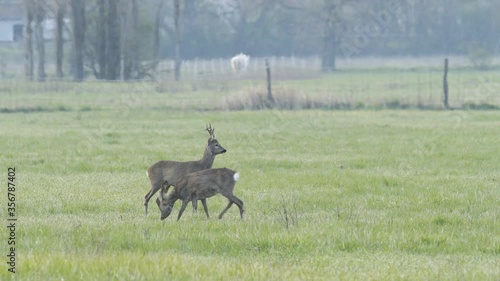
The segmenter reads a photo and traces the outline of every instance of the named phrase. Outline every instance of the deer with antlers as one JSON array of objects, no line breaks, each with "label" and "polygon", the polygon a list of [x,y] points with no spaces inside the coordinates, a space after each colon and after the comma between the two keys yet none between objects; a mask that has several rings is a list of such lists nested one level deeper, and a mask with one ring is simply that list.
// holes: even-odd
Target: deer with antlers
[{"label": "deer with antlers", "polygon": [[177,220],[180,219],[189,201],[195,205],[198,199],[202,201],[207,218],[209,218],[208,209],[206,203],[206,199],[219,193],[228,199],[229,202],[225,209],[219,214],[219,220],[233,204],[237,205],[240,211],[241,220],[244,218],[243,202],[233,194],[234,187],[239,177],[239,173],[227,168],[218,168],[216,169],[207,169],[189,174],[175,184],[174,189],[168,196],[163,188],[158,197],[156,202],[161,211],[161,221],[169,216],[176,201],[181,199],[182,205]]},{"label": "deer with antlers", "polygon": [[[146,195],[144,204],[145,208],[145,212],[147,215],[149,201],[156,192],[163,187],[162,192],[167,193],[169,188],[188,174],[199,171],[211,168],[213,164],[216,155],[224,153],[228,151],[220,145],[216,138],[214,130],[209,123],[205,129],[209,134],[210,136],[207,142],[203,156],[200,160],[184,162],[170,161],[159,161],[148,168],[147,173],[151,183],[151,190]],[[196,211],[196,202],[193,205]]]}]

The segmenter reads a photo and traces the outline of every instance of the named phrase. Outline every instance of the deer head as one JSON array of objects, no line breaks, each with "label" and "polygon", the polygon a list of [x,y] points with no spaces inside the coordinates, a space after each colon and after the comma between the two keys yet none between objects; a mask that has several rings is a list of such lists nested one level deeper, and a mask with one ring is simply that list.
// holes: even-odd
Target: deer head
[{"label": "deer head", "polygon": [[178,199],[175,193],[175,189],[168,197],[166,191],[163,187],[160,191],[160,195],[159,196],[156,200],[156,202],[161,211],[161,220],[163,220],[169,216],[171,214],[174,204]]},{"label": "deer head", "polygon": [[211,127],[211,124],[208,124],[205,129],[209,134],[209,138],[207,144],[209,151],[210,149],[211,154],[215,155],[225,153],[227,150],[221,146],[218,142],[214,131],[216,130]]}]

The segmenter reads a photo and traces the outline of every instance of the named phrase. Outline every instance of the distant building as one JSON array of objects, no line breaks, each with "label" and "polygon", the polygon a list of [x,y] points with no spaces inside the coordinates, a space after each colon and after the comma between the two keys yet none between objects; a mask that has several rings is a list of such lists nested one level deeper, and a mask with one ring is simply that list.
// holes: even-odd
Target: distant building
[{"label": "distant building", "polygon": [[[23,37],[24,22],[25,8],[23,2],[8,2],[0,1],[0,43],[8,43],[22,41]],[[55,23],[55,19],[49,16],[43,23],[44,29],[44,40],[50,40],[54,39],[55,35],[54,33],[56,25]],[[64,19],[65,23],[68,24],[70,20]]]}]

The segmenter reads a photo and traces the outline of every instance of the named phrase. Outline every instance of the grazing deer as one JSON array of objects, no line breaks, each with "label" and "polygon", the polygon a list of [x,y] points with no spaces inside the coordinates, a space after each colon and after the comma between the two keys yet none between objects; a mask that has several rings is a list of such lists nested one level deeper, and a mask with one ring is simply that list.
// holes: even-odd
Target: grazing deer
[{"label": "grazing deer", "polygon": [[[151,182],[152,189],[146,194],[144,203],[146,215],[148,211],[148,203],[151,198],[160,188],[164,187],[166,188],[165,193],[168,191],[169,187],[180,180],[186,175],[190,173],[211,168],[213,164],[216,155],[221,154],[227,151],[223,148],[216,139],[214,130],[209,123],[206,128],[210,136],[207,142],[202,159],[195,161],[182,162],[170,161],[159,161],[147,169],[147,174]],[[196,210],[196,203],[192,205]]]},{"label": "grazing deer", "polygon": [[233,194],[234,187],[239,177],[239,173],[227,168],[218,168],[214,169],[209,169],[196,172],[186,175],[183,179],[176,183],[172,192],[167,196],[163,188],[156,201],[161,211],[161,221],[169,216],[172,210],[174,205],[177,200],[182,200],[182,205],[177,220],[180,219],[189,201],[193,201],[193,205],[198,200],[202,201],[207,218],[209,218],[208,209],[206,203],[206,199],[219,193],[226,197],[229,201],[228,205],[220,214],[218,218],[221,219],[227,210],[231,207],[233,203],[239,207],[241,219],[244,218],[243,202]]}]

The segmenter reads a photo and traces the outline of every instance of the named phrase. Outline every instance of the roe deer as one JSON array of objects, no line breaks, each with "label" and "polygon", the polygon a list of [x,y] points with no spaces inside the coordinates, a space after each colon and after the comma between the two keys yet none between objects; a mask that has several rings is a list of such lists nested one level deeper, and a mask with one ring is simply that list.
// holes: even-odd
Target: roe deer
[{"label": "roe deer", "polygon": [[177,220],[180,219],[189,201],[196,202],[198,199],[202,201],[207,218],[209,218],[208,210],[206,204],[206,198],[211,197],[219,193],[228,199],[229,202],[225,209],[221,212],[218,218],[221,219],[227,210],[231,207],[233,203],[239,207],[241,219],[244,218],[243,202],[232,193],[236,182],[239,178],[239,173],[227,168],[217,168],[215,169],[209,169],[196,172],[186,175],[183,179],[176,183],[172,192],[167,196],[163,188],[156,201],[161,211],[161,221],[169,216],[172,210],[174,205],[177,200],[182,200],[182,205]]},{"label": "roe deer", "polygon": [[[211,168],[213,164],[216,155],[221,154],[227,151],[223,148],[216,139],[214,131],[210,124],[205,127],[210,136],[207,142],[202,159],[195,161],[182,162],[170,161],[159,161],[147,169],[147,174],[151,182],[152,189],[146,194],[144,203],[146,215],[148,211],[148,203],[151,198],[160,188],[165,187],[167,192],[170,186],[182,179],[186,175],[190,173]],[[196,208],[196,203],[192,206]]]}]

